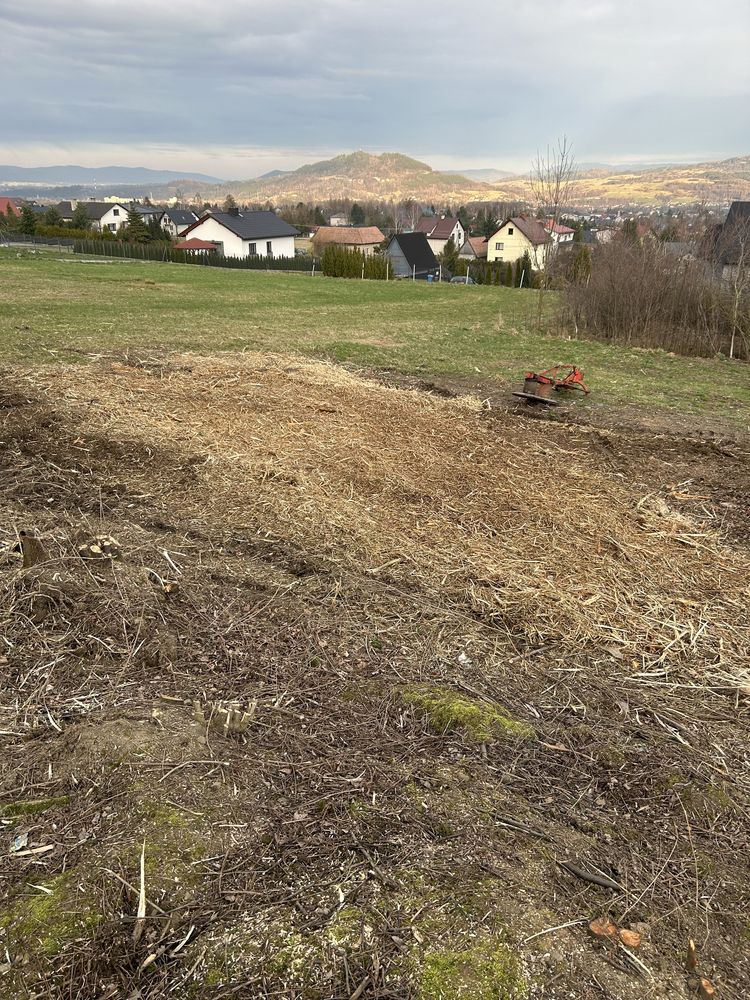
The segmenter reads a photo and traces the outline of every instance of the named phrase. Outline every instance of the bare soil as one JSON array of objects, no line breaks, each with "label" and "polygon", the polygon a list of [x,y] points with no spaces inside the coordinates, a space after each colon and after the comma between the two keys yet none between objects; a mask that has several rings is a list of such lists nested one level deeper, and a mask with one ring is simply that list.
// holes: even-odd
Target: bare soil
[{"label": "bare soil", "polygon": [[[258,997],[343,998],[689,998],[705,976],[726,999],[750,993],[748,707],[748,451],[742,440],[581,423],[483,403],[464,387],[386,386],[326,364],[269,356],[210,358],[186,356],[0,372],[0,730],[5,762],[1,778],[0,998]],[[602,915],[642,937],[638,946],[592,935],[587,922]],[[38,535],[45,558],[25,569],[16,548],[22,530]],[[117,558],[80,557],[102,535],[117,540]],[[230,708],[246,717],[235,729],[222,724]],[[700,965],[691,972],[685,960],[694,939]]]}]

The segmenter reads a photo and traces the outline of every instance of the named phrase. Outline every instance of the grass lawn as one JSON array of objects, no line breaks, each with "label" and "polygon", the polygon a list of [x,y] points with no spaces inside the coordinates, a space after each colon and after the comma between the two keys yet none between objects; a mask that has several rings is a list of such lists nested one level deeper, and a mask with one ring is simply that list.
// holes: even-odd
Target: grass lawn
[{"label": "grass lawn", "polygon": [[[536,292],[494,287],[373,282],[130,261],[109,262],[48,253],[32,256],[0,247],[0,358],[9,362],[29,363],[82,360],[84,354],[155,349],[294,351],[413,374],[520,380],[527,366],[539,369],[560,362],[574,362],[583,368],[594,398],[620,405],[634,404],[692,414],[715,413],[750,428],[750,366],[721,360],[692,359],[539,333]],[[546,295],[546,306],[554,308],[554,296]]]}]

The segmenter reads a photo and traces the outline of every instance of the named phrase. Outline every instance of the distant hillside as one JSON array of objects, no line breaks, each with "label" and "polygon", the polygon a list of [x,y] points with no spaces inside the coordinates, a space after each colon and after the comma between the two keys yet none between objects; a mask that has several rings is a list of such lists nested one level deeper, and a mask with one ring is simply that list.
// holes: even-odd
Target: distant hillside
[{"label": "distant hillside", "polygon": [[411,197],[419,200],[456,201],[480,200],[487,195],[487,186],[459,175],[435,171],[429,165],[397,153],[375,155],[360,151],[305,165],[292,172],[241,182],[232,182],[225,187],[240,199],[286,203],[297,201],[325,201],[344,197],[363,200],[373,199],[392,200]]},{"label": "distant hillside", "polygon": [[56,185],[127,184],[129,185],[162,184],[171,184],[183,181],[199,181],[203,183],[217,184],[223,183],[222,179],[199,173],[158,170],[138,167],[110,166],[95,168],[72,165],[64,165],[33,167],[22,167],[10,165],[0,165],[0,184],[19,183],[25,184]]},{"label": "distant hillside", "polygon": [[[230,182],[211,192],[212,197],[221,197],[230,192],[240,200],[286,204],[299,201],[322,202],[342,198],[357,200],[399,200],[409,198],[430,203],[450,204],[503,200],[510,201],[525,200],[529,195],[528,175],[508,176],[488,183],[459,174],[435,171],[427,164],[398,153],[372,154],[361,151],[302,166],[297,170],[245,181]],[[722,161],[688,165],[673,165],[650,169],[628,170],[621,167],[609,167],[582,171],[573,200],[580,206],[681,204],[704,200],[711,203],[722,203],[733,199],[750,197],[750,156],[741,156]]]},{"label": "distant hillside", "polygon": [[512,171],[492,168],[477,168],[473,169],[457,169],[449,173],[460,175],[469,179],[491,184],[496,181],[504,179],[509,177],[516,176]]}]

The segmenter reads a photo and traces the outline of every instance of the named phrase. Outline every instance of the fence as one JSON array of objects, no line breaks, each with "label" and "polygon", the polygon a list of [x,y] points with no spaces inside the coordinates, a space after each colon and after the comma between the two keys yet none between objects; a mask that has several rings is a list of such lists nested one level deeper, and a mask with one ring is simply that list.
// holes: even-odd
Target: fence
[{"label": "fence", "polygon": [[47,237],[7,231],[0,231],[0,243],[26,244],[43,245],[61,247],[73,247],[76,241],[72,239],[53,237]]},{"label": "fence", "polygon": [[214,252],[194,252],[176,249],[167,243],[138,244],[115,241],[76,240],[74,246],[75,253],[82,254],[198,265],[236,269],[289,271],[294,272],[314,272],[318,270],[319,262],[313,257],[248,257],[242,258],[226,257]]}]

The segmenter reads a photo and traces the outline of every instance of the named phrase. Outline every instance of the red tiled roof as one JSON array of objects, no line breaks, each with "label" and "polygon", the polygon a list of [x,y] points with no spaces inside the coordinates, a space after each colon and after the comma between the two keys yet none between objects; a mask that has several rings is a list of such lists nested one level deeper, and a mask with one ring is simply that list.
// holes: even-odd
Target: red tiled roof
[{"label": "red tiled roof", "polygon": [[7,217],[8,213],[8,208],[10,208],[13,214],[20,217],[20,210],[13,200],[7,197],[0,197],[0,212]]},{"label": "red tiled roof", "polygon": [[483,258],[487,257],[488,247],[488,241],[486,238],[479,236],[469,236],[467,240],[477,258]]},{"label": "red tiled roof", "polygon": [[501,228],[509,224],[514,225],[527,239],[533,245],[541,245],[551,243],[551,238],[544,228],[542,224],[536,220],[523,216],[508,218]]},{"label": "red tiled roof", "polygon": [[552,219],[548,219],[545,223],[545,228],[547,232],[553,231],[559,235],[571,234],[575,232],[575,230],[560,223],[554,224]]},{"label": "red tiled roof", "polygon": [[191,238],[174,244],[174,249],[187,250],[216,250],[216,243],[196,238]]},{"label": "red tiled roof", "polygon": [[414,231],[419,232],[424,232],[429,238],[436,239],[449,239],[456,225],[461,220],[453,217],[422,216],[417,224]]},{"label": "red tiled roof", "polygon": [[319,245],[323,245],[332,243],[347,246],[369,246],[383,242],[386,238],[378,227],[361,227],[319,226],[312,240]]}]

